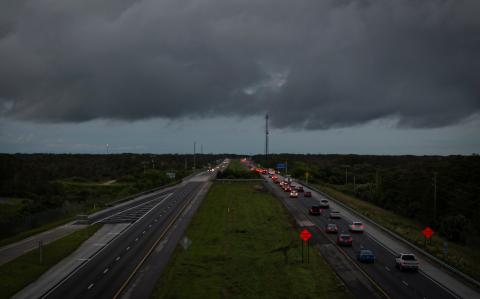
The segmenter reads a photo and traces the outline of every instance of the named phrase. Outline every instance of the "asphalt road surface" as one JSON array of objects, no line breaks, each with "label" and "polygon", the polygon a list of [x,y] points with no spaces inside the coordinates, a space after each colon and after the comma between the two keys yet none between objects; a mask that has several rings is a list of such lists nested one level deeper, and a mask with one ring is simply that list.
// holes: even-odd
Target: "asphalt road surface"
[{"label": "asphalt road surface", "polygon": [[[319,201],[324,198],[319,194],[312,191],[313,198],[305,198],[302,193],[299,193],[299,197],[294,199],[289,199],[289,193],[285,192],[277,185],[265,176],[269,184],[274,186],[278,191],[276,194],[281,197],[282,201],[288,201],[299,212],[303,213],[305,218],[311,222],[317,227],[323,230],[328,223],[336,223],[339,228],[339,233],[347,233],[353,236],[353,246],[341,248],[350,258],[362,268],[375,283],[381,287],[388,297],[393,298],[457,298],[456,296],[424,274],[420,272],[402,272],[395,268],[395,253],[391,251],[368,234],[368,226],[365,233],[350,233],[348,227],[352,220],[357,219],[329,219],[330,209],[325,209],[321,216],[315,216],[309,215],[308,210],[312,205],[318,205]],[[376,257],[375,264],[365,264],[357,262],[357,254],[360,249],[369,249],[373,251]],[[337,235],[333,235],[326,236],[335,244]],[[330,205],[335,206],[331,202]]]},{"label": "asphalt road surface", "polygon": [[[179,187],[170,195],[161,200],[154,202],[155,204],[147,213],[140,216],[133,224],[89,261],[49,292],[41,297],[46,298],[113,298],[118,295],[120,290],[124,288],[127,282],[140,264],[147,256],[165,234],[182,210],[205,182],[199,181],[193,181]],[[132,217],[125,217],[125,221],[132,221]],[[122,220],[118,216],[115,221]]]}]

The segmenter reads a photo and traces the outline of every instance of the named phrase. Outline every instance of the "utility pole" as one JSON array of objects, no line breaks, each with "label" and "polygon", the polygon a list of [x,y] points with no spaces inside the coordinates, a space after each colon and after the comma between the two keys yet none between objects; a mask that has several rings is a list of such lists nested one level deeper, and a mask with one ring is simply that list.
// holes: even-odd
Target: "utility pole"
[{"label": "utility pole", "polygon": [[185,157],[185,169],[186,171],[188,167],[187,164],[187,157]]},{"label": "utility pole", "polygon": [[109,152],[109,144],[106,144],[106,153],[108,156]]},{"label": "utility pole", "polygon": [[269,116],[267,113],[265,116],[265,159],[267,162],[269,150],[269,135],[268,124]]},{"label": "utility pole", "polygon": [[354,193],[356,193],[356,178],[355,174],[353,178],[354,186]]},{"label": "utility pole", "polygon": [[436,219],[437,209],[437,174],[435,171],[434,176],[434,219]]},{"label": "utility pole", "polygon": [[201,153],[203,156],[203,144],[201,144]]},{"label": "utility pole", "polygon": [[193,161],[194,163],[193,168],[196,169],[196,141],[194,141],[194,146],[193,157]]}]

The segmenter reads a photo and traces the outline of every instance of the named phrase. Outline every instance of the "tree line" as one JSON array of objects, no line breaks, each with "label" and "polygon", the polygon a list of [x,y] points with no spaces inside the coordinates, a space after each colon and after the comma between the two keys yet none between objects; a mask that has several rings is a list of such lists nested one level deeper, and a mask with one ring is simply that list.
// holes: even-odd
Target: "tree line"
[{"label": "tree line", "polygon": [[288,172],[296,178],[306,179],[307,171],[310,182],[331,185],[344,192],[406,217],[412,218],[425,225],[430,225],[448,239],[460,243],[473,242],[478,243],[480,239],[480,161],[479,155],[462,156],[458,155],[446,156],[380,156],[358,155],[304,155],[280,154],[270,155],[266,161],[264,156],[255,156],[254,159],[263,165],[274,168],[279,163],[287,163]]}]

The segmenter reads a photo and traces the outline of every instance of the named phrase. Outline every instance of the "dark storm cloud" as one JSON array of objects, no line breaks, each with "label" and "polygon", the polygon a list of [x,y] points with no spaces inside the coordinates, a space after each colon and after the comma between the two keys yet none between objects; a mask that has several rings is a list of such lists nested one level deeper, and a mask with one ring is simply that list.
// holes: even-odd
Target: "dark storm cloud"
[{"label": "dark storm cloud", "polygon": [[402,127],[434,127],[451,125],[480,111],[480,91],[478,79],[480,72],[480,2],[452,0],[328,1],[301,1],[279,0],[226,1],[222,0],[110,1],[36,0],[1,2],[0,10],[0,113],[6,117],[49,122],[78,122],[98,118],[134,120],[156,117],[175,119],[181,117],[207,117],[215,115],[249,115],[269,112],[276,127],[299,127],[313,129],[353,125],[387,117],[396,117]]}]

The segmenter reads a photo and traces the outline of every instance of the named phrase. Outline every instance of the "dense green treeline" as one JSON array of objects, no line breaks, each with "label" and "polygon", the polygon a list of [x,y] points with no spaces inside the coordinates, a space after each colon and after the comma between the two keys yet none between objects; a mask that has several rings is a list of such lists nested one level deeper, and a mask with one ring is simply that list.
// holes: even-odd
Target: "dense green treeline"
[{"label": "dense green treeline", "polygon": [[262,155],[253,158],[264,166],[273,167],[278,163],[288,163],[288,171],[292,176],[305,180],[308,171],[310,182],[330,185],[343,192],[348,193],[366,201],[370,202],[404,216],[418,220],[421,224],[430,225],[451,241],[462,243],[480,242],[480,159],[479,155],[463,156],[372,156],[350,155],[303,155],[281,154],[270,156],[267,163]]},{"label": "dense green treeline", "polygon": [[[0,154],[0,239],[61,219],[65,219],[79,213],[91,212],[115,200],[143,191],[171,183],[192,173],[193,155],[114,154],[110,155],[42,154]],[[204,155],[196,155],[195,160],[197,168],[212,165],[219,159],[223,159],[224,155]],[[176,172],[175,179],[168,177],[167,172]]]}]

